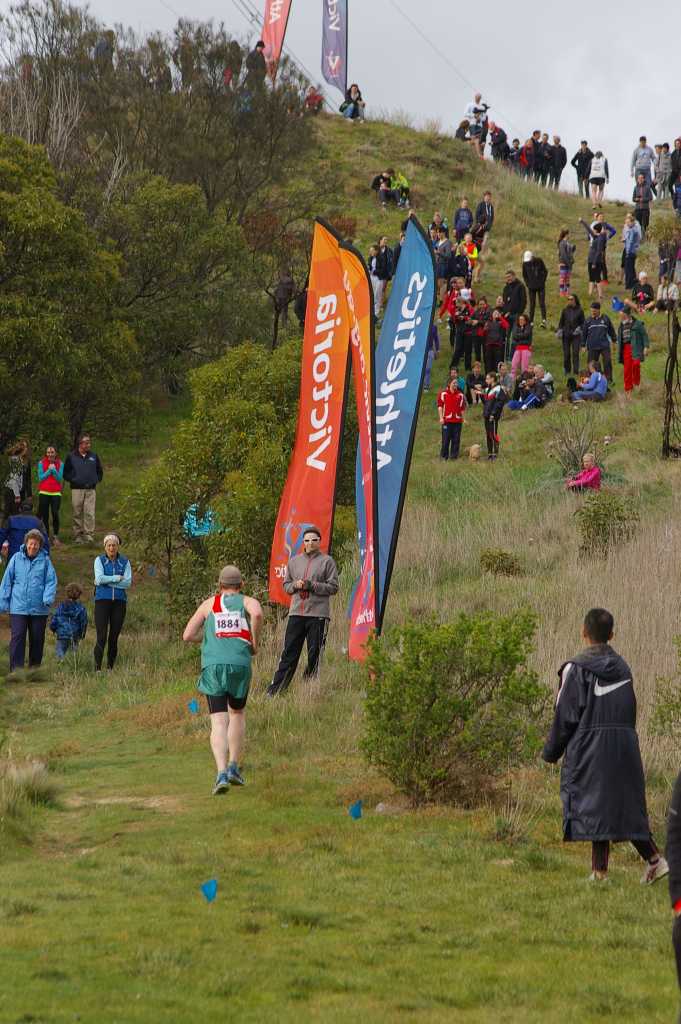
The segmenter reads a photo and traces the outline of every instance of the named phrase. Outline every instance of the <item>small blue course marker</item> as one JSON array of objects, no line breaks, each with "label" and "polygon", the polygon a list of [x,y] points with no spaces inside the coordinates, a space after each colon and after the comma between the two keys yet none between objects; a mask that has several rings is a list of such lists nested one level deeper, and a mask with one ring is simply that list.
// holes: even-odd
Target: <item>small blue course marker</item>
[{"label": "small blue course marker", "polygon": [[199,705],[196,699],[192,699],[192,700],[188,702],[188,708],[191,714],[197,714],[199,711]]},{"label": "small blue course marker", "polygon": [[360,799],[355,803],[350,806],[348,812],[351,818],[356,820],[362,818],[362,800]]},{"label": "small blue course marker", "polygon": [[217,894],[218,884],[217,880],[213,879],[202,884],[200,888],[207,902],[210,903],[214,901]]},{"label": "small blue course marker", "polygon": [[620,312],[624,310],[625,306],[623,302],[616,295],[612,300],[611,304],[612,308],[615,312]]}]

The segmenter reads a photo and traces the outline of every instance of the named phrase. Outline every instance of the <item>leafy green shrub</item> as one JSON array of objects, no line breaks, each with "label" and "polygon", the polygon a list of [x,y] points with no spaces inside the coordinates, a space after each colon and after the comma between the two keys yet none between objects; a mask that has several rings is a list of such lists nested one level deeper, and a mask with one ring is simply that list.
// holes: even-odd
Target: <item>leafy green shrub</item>
[{"label": "leafy green shrub", "polygon": [[416,804],[428,801],[450,802],[469,806],[483,801],[495,778],[536,755],[549,694],[526,664],[537,623],[532,612],[526,611],[505,618],[485,612],[474,615],[460,614],[455,621],[441,625],[421,624],[397,628],[372,641],[366,663],[368,679],[363,749],[367,758]]},{"label": "leafy green shrub", "polygon": [[589,495],[582,506],[575,511],[581,537],[581,551],[591,554],[605,554],[610,546],[628,541],[639,520],[639,513],[632,499],[607,491],[600,491]]},{"label": "leafy green shrub", "polygon": [[497,549],[489,548],[481,550],[480,559],[480,567],[482,572],[487,572],[496,575],[514,576],[518,575],[522,575],[523,571],[522,565],[519,559],[511,553],[502,549]]}]

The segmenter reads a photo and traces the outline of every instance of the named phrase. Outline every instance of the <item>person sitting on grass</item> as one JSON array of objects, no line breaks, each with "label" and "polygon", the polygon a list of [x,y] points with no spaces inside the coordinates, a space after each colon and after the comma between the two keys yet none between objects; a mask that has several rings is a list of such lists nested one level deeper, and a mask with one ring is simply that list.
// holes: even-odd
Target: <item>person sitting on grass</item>
[{"label": "person sitting on grass", "polygon": [[365,111],[366,105],[358,85],[354,82],[346,91],[344,100],[339,109],[345,119],[349,119],[354,123],[365,120]]},{"label": "person sitting on grass", "polygon": [[553,764],[564,758],[561,773],[561,798],[563,805],[563,837],[565,841],[592,841],[592,882],[603,882],[607,879],[610,843],[630,841],[647,865],[640,882],[651,884],[668,874],[669,868],[652,838],[646,806],[645,781],[636,728],[636,702],[631,668],[610,645],[613,635],[613,616],[604,608],[592,608],[586,616],[581,630],[586,649],[562,665],[558,672],[559,684],[553,724],[542,753],[543,761]]},{"label": "person sitting on grass", "polygon": [[555,384],[553,375],[540,364],[534,364],[535,376],[540,379],[547,391],[549,400],[553,398],[555,393]]},{"label": "person sitting on grass", "polygon": [[57,660],[61,661],[69,650],[77,650],[80,641],[85,638],[88,622],[87,610],[79,600],[83,592],[82,588],[76,583],[70,583],[65,587],[66,601],[60,603],[52,616],[49,629],[56,635],[56,643],[55,652]]},{"label": "person sitting on grass", "polygon": [[657,298],[655,308],[655,312],[664,312],[673,311],[677,309],[679,302],[679,290],[677,285],[671,281],[669,275],[665,273],[661,275],[657,293]]},{"label": "person sitting on grass", "polygon": [[631,299],[625,299],[623,303],[636,312],[646,312],[654,309],[656,302],[655,295],[652,287],[648,281],[648,276],[645,271],[641,271],[638,276],[638,283],[632,288]]},{"label": "person sitting on grass", "polygon": [[567,480],[566,485],[566,489],[574,492],[581,492],[587,490],[592,490],[599,491],[601,486],[601,469],[596,463],[595,455],[592,453],[585,453],[582,459],[582,470],[573,477]]},{"label": "person sitting on grass", "polygon": [[607,395],[608,383],[607,379],[604,374],[599,371],[597,362],[592,361],[588,364],[590,372],[589,377],[582,383],[575,385],[569,396],[570,401],[603,401]]},{"label": "person sitting on grass", "polygon": [[549,401],[550,395],[547,387],[543,382],[544,371],[542,367],[535,368],[533,376],[519,382],[519,397],[510,401],[507,406],[511,410],[526,411],[530,409],[541,408]]}]

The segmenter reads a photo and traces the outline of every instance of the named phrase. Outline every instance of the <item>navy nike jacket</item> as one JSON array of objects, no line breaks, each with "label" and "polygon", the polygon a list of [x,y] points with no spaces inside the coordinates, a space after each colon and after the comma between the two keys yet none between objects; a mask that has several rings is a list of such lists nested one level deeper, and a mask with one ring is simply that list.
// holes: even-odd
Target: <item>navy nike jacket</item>
[{"label": "navy nike jacket", "polygon": [[558,694],[553,725],[542,754],[544,760],[553,764],[563,757],[561,776],[561,799],[564,806],[564,840],[646,840],[651,838],[646,806],[644,776],[636,728],[636,702],[631,671],[625,660],[606,643],[589,647],[559,669],[560,688]]}]

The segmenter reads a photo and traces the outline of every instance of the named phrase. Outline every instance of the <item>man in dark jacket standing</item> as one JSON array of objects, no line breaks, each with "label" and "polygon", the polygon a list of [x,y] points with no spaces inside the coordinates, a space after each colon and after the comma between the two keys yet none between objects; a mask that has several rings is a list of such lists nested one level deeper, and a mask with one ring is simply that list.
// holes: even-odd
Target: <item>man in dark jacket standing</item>
[{"label": "man in dark jacket standing", "polygon": [[562,173],[567,163],[567,155],[565,147],[561,143],[560,135],[553,135],[553,163],[550,174],[549,182],[549,186],[557,190],[559,187]]},{"label": "man in dark jacket standing", "polygon": [[483,240],[481,245],[481,249],[485,247],[487,243],[489,234],[493,226],[495,214],[495,209],[492,200],[492,195],[490,191],[485,191],[482,200],[477,204],[475,215],[475,223],[483,229]]},{"label": "man in dark jacket standing", "polygon": [[653,194],[651,186],[647,182],[643,173],[639,173],[636,180],[636,184],[633,191],[632,198],[635,208],[634,216],[641,226],[644,239],[648,228],[650,219],[650,207],[653,200]]},{"label": "man in dark jacket standing", "polygon": [[91,451],[91,439],[89,435],[84,434],[79,437],[76,449],[67,456],[64,467],[64,480],[70,483],[71,488],[73,531],[75,543],[93,542],[95,525],[96,488],[103,478],[103,470],[101,462],[97,454]]},{"label": "man in dark jacket standing", "polygon": [[533,327],[537,298],[539,301],[542,318],[541,327],[546,328],[546,310],[545,287],[548,271],[544,262],[541,258],[535,256],[529,250],[524,253],[523,260],[523,279],[529,291],[529,319]]},{"label": "man in dark jacket standing", "polygon": [[515,272],[511,269],[507,269],[505,277],[506,283],[502,293],[503,303],[503,307],[502,311],[509,321],[510,333],[519,315],[524,312],[527,302],[527,294],[526,289],[522,282],[517,278]]},{"label": "man in dark jacket standing", "polygon": [[541,756],[547,763],[556,763],[562,756],[561,795],[564,812],[563,836],[565,841],[592,841],[592,882],[606,881],[611,842],[630,841],[647,865],[641,883],[651,884],[669,873],[669,867],[653,841],[647,816],[644,775],[636,729],[636,701],[631,670],[625,660],[609,645],[613,635],[613,617],[606,609],[594,608],[586,614],[582,631],[586,649],[562,666],[558,674],[560,680],[553,725]]},{"label": "man in dark jacket standing", "polygon": [[308,678],[317,675],[330,617],[329,598],[337,593],[339,586],[337,566],[331,556],[321,551],[321,533],[317,527],[310,525],[305,531],[303,538],[304,552],[293,556],[288,563],[283,587],[292,598],[287,624],[283,650],[278,667],[267,691],[268,696],[273,697],[287,689],[295,673],[304,643],[307,642],[308,661],[304,676]]},{"label": "man in dark jacket standing", "polygon": [[594,362],[600,371],[602,358],[602,371],[609,383],[612,383],[612,367],[611,344],[616,342],[617,338],[614,327],[609,317],[601,312],[601,303],[596,301],[591,304],[590,315],[585,321],[583,327],[583,343],[587,349],[587,358],[589,362]]},{"label": "man in dark jacket standing", "polygon": [[589,170],[594,154],[590,149],[586,140],[582,140],[580,144],[580,148],[572,159],[571,164],[576,170],[578,185],[578,190],[580,197],[583,193],[584,198],[589,198]]}]

